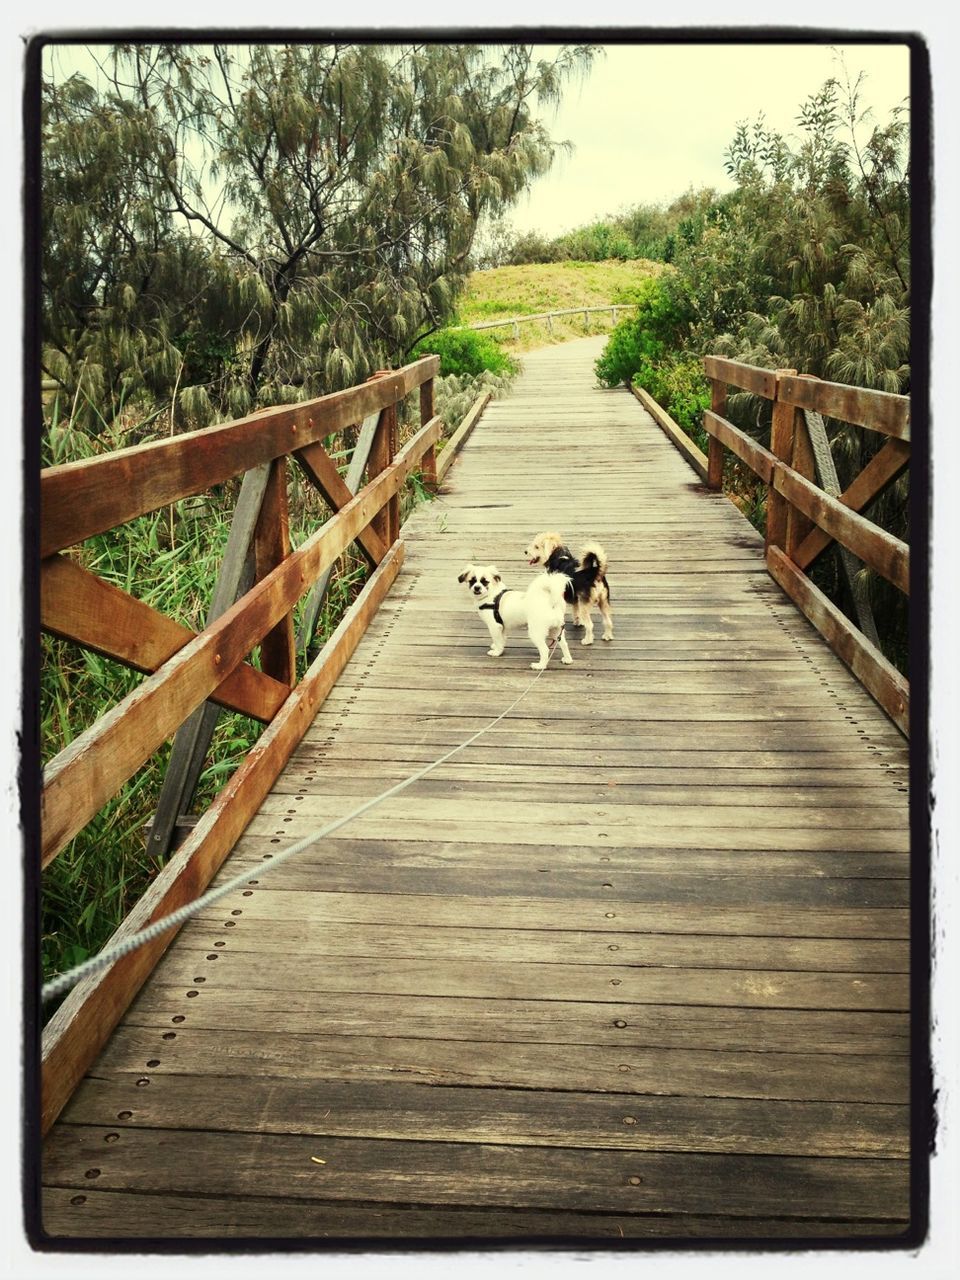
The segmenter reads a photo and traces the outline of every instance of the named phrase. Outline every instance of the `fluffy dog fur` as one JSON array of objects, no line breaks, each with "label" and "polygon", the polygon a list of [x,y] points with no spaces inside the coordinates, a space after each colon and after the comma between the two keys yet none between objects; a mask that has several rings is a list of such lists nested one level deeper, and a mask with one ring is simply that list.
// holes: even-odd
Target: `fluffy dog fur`
[{"label": "fluffy dog fur", "polygon": [[585,629],[581,645],[593,644],[594,631],[590,610],[595,603],[599,609],[604,623],[602,639],[610,642],[614,637],[609,586],[606,578],[607,558],[605,551],[598,542],[589,542],[582,548],[579,561],[575,559],[569,548],[564,545],[561,535],[555,532],[544,532],[537,535],[524,552],[530,565],[542,565],[548,574],[560,574],[568,578],[572,585],[573,621]]},{"label": "fluffy dog fur", "polygon": [[490,633],[491,646],[487,653],[495,658],[503,654],[506,632],[526,624],[528,636],[539,652],[539,661],[530,664],[534,670],[542,670],[547,664],[550,649],[559,642],[562,663],[569,664],[573,662],[563,631],[568,580],[561,575],[544,573],[536,576],[525,591],[506,589],[495,565],[477,566],[470,563],[458,577],[458,582],[466,584]]}]

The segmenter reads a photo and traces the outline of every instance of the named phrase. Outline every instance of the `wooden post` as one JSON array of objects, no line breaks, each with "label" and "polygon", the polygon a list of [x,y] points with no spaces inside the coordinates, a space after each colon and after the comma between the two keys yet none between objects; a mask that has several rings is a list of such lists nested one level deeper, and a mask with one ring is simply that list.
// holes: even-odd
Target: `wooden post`
[{"label": "wooden post", "polygon": [[553,331],[553,317],[552,313],[548,313],[546,317],[547,323],[548,332],[552,337]]},{"label": "wooden post", "polygon": [[[389,405],[381,410],[376,433],[370,452],[367,470],[368,482],[373,480],[392,463],[396,450],[397,414],[395,405]],[[399,495],[394,495],[371,521],[371,526],[389,548],[395,540],[394,529],[399,530]],[[375,380],[389,374],[391,370],[378,370],[368,381]]]},{"label": "wooden post", "polygon": [[[290,554],[289,519],[287,493],[287,462],[285,456],[280,456],[272,464],[254,537],[255,581],[260,582]],[[282,618],[261,640],[261,667],[264,672],[292,688],[296,682],[295,642],[292,610]]]},{"label": "wooden post", "polygon": [[[420,416],[421,426],[426,425],[434,415],[434,380],[431,378],[420,385]],[[437,488],[436,457],[435,446],[431,446],[425,454],[423,459],[422,474],[424,484],[431,492],[435,492]]]},{"label": "wooden post", "polygon": [[[219,716],[220,707],[208,701],[195,710],[177,732],[147,841],[147,851],[153,859],[164,860],[175,838],[178,821],[190,807]],[[269,463],[247,471],[243,479],[221,567],[206,621],[207,625],[219,618],[243,592],[247,560],[252,558],[253,539],[269,481]]]},{"label": "wooden post", "polygon": [[[714,436],[710,436],[708,446],[708,462],[706,482],[708,488],[718,491],[722,490],[723,467],[723,447],[720,441]],[[716,379],[711,379],[711,410],[719,416],[726,417],[726,385]]]},{"label": "wooden post", "polygon": [[[796,417],[793,446],[790,463],[794,470],[813,483],[817,483],[815,460],[809,434],[803,412],[799,410]],[[787,555],[792,559],[797,548],[815,527],[814,522],[791,505],[788,513],[785,550]],[[814,375],[799,375],[806,380],[819,381]]]},{"label": "wooden post", "polygon": [[[779,460],[789,463],[792,457],[795,429],[796,407],[780,399],[780,382],[782,378],[795,376],[796,370],[782,369],[776,372],[777,385],[773,405],[770,450]],[[785,548],[789,506],[786,499],[771,486],[767,490],[766,546]]]}]

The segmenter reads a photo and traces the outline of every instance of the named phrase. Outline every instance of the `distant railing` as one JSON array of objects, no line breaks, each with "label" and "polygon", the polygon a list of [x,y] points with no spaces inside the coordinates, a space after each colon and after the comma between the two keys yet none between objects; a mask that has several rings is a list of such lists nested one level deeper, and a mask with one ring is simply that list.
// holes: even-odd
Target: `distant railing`
[{"label": "distant railing", "polygon": [[[177,733],[167,777],[175,782],[164,826],[168,834],[188,782],[205,755],[203,719],[206,700],[243,712],[267,725],[256,744],[120,927],[119,938],[165,916],[204,891],[265,796],[359,641],[401,567],[399,492],[412,472],[419,469],[428,488],[436,485],[435,447],[444,425],[434,414],[433,385],[440,359],[431,355],[394,372],[384,370],[366,383],[304,403],[272,408],[233,422],[46,469],[41,474],[41,623],[44,629],[149,674],[138,687],[61,751],[44,769],[40,866],[45,868],[162,743]],[[222,569],[204,629],[196,633],[88,570],[64,551],[86,539],[240,475],[244,475]],[[171,940],[172,931],[122,957],[75,987],[45,1030],[43,1053],[43,1128],[47,1129]],[[354,540],[374,571],[335,632],[298,683],[296,676],[293,610],[302,596],[322,585],[332,565]],[[291,456],[336,513],[294,550],[288,535],[287,468]],[[322,443],[324,437],[362,423],[352,465],[344,478]],[[397,452],[397,405],[418,388],[421,427],[409,442]],[[259,644],[260,669],[247,659]]]},{"label": "distant railing", "polygon": [[[812,582],[806,571],[833,541],[909,595],[909,546],[859,514],[910,464],[910,397],[823,381],[791,370],[771,371],[708,355],[703,367],[711,383],[711,409],[704,414],[704,427],[710,437],[706,481],[713,490],[722,488],[724,446],[732,451],[768,486],[766,513],[766,561],[770,573],[903,732],[909,733],[909,682],[884,656],[875,641],[862,633]],[[883,434],[889,438],[844,493],[825,490],[824,466],[833,470],[820,414]],[[725,418],[727,386],[735,386],[772,402],[771,449],[767,450]]]},{"label": "distant railing", "polygon": [[628,304],[606,304],[601,306],[591,307],[579,307],[552,311],[471,324],[465,327],[476,331],[500,327],[513,326],[515,338],[519,336],[519,324],[545,320],[549,332],[553,333],[553,319],[570,315],[583,315],[585,323],[589,314],[611,312],[615,324],[620,310],[630,309]]}]

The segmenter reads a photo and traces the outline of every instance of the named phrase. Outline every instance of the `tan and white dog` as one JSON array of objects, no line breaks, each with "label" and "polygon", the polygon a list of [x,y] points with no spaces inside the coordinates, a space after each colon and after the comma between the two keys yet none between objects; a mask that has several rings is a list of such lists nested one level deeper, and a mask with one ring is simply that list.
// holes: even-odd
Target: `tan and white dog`
[{"label": "tan and white dog", "polygon": [[593,604],[598,607],[604,622],[602,639],[610,642],[614,637],[609,585],[606,578],[607,554],[598,542],[589,542],[582,547],[579,562],[563,543],[561,535],[555,532],[542,532],[535,537],[524,553],[530,565],[542,565],[549,575],[559,574],[571,581],[573,596],[573,622],[584,627],[581,645],[593,644],[594,632],[591,611]]}]

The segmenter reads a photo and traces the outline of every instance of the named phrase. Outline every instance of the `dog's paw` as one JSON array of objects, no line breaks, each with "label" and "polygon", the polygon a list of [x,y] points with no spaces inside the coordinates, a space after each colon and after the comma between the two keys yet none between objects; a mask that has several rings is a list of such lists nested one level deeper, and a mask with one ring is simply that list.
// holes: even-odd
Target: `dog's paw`
[{"label": "dog's paw", "polygon": [[563,665],[571,665],[573,662],[572,656],[567,656],[565,657],[561,656],[561,661]]},{"label": "dog's paw", "polygon": [[589,636],[582,638],[580,642],[582,646],[587,646],[592,645],[594,641],[592,636]]},{"label": "dog's paw", "polygon": [[604,633],[602,636],[602,640],[608,642],[612,641],[614,639],[614,635],[612,631],[609,633]]},{"label": "dog's paw", "polygon": [[502,656],[504,650],[491,648],[487,652],[488,656],[497,657]]},{"label": "dog's paw", "polygon": [[536,671],[540,671],[544,670],[546,665],[545,663],[534,662],[530,664],[531,668]]}]

